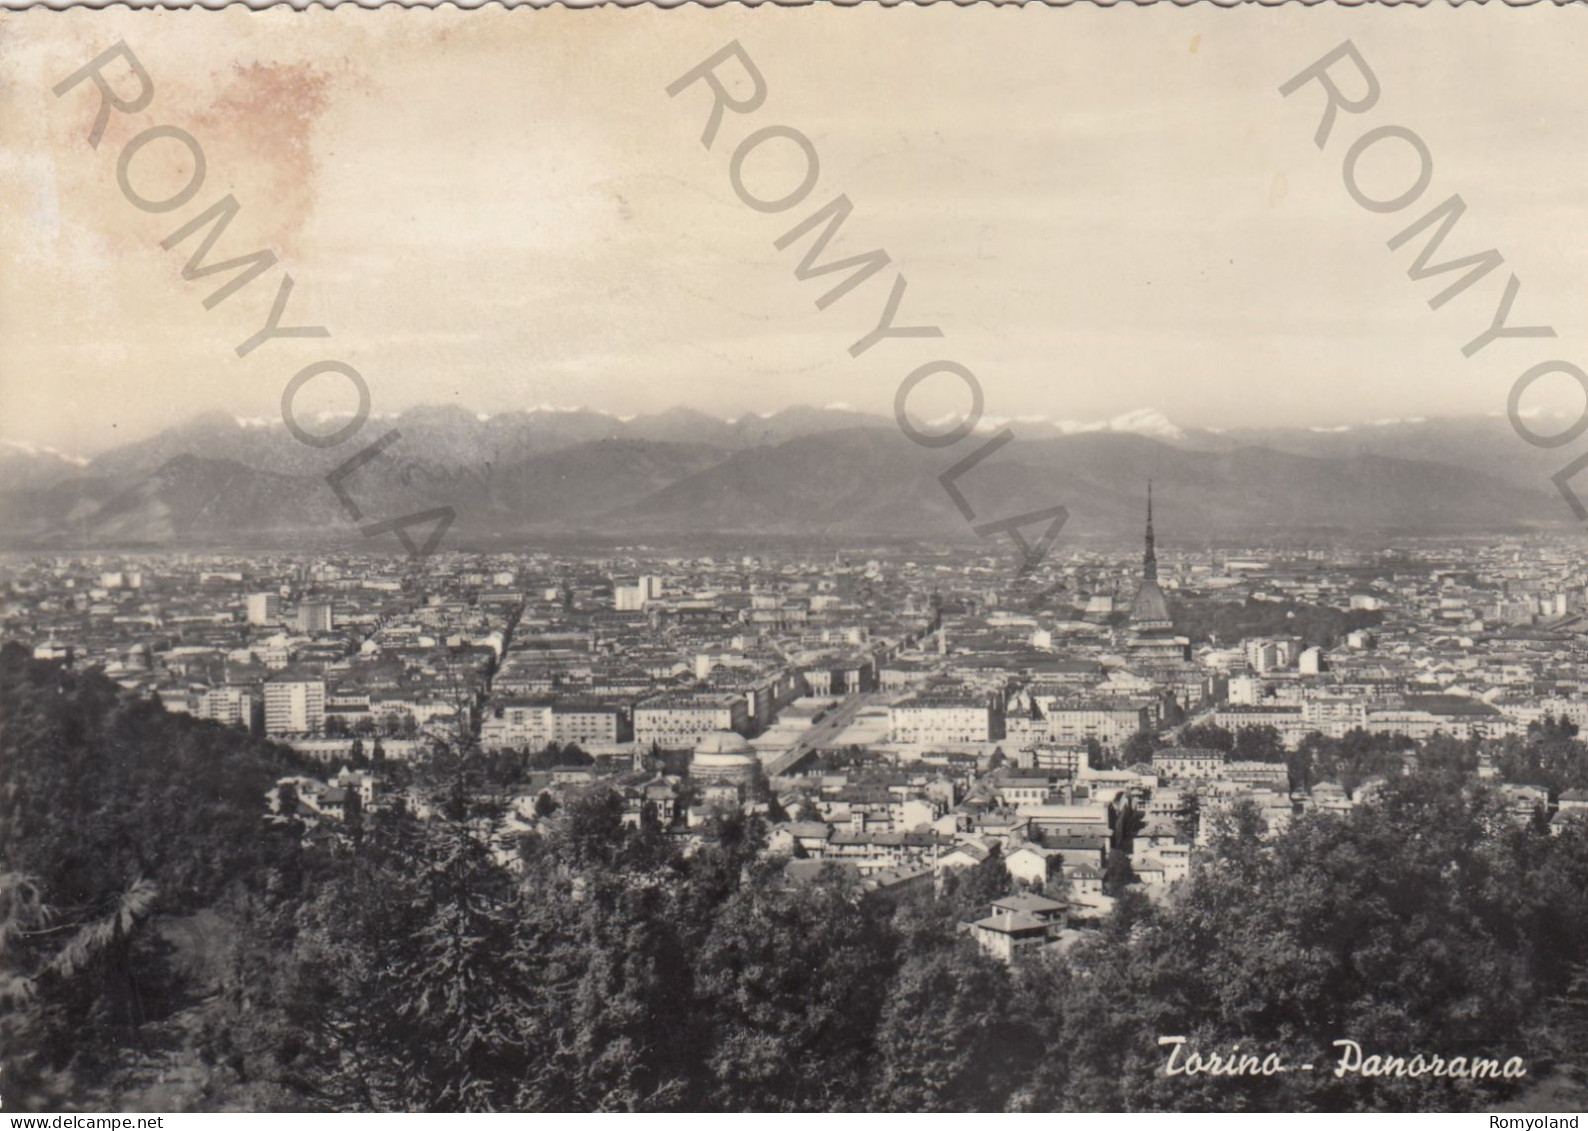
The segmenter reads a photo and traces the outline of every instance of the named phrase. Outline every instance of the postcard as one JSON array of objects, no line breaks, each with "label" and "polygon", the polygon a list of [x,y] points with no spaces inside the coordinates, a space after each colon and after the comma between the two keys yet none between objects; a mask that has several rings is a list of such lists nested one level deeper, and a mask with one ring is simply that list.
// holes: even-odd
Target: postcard
[{"label": "postcard", "polygon": [[1083,4],[12,9],[0,23],[0,1007],[0,1108],[17,1126],[142,1128],[235,1112],[1475,1113],[1505,1131],[1576,1128],[1588,1092],[1588,525],[1587,27],[1576,7]]}]

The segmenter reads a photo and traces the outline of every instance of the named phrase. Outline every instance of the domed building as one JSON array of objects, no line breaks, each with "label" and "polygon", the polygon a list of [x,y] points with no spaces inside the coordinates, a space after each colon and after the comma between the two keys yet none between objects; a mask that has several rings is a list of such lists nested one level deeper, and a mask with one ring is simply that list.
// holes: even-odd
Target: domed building
[{"label": "domed building", "polygon": [[689,764],[689,777],[701,785],[727,784],[745,786],[757,781],[761,771],[760,762],[754,750],[743,736],[731,730],[717,730],[704,735],[695,746]]},{"label": "domed building", "polygon": [[1148,485],[1143,578],[1132,603],[1128,635],[1125,648],[1127,656],[1133,662],[1156,662],[1184,661],[1189,659],[1189,640],[1177,635],[1167,599],[1159,585],[1153,525],[1152,487],[1150,479]]}]

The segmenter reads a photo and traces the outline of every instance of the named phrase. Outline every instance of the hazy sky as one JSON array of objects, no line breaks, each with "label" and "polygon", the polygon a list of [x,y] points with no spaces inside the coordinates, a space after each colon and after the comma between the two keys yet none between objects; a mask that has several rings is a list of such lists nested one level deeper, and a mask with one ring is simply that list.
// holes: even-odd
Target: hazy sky
[{"label": "hazy sky", "polygon": [[[1172,8],[763,9],[222,12],[35,11],[0,16],[0,195],[0,434],[87,453],[208,409],[275,419],[285,383],[305,364],[334,357],[366,375],[376,414],[449,401],[484,413],[549,403],[639,413],[682,403],[727,415],[833,401],[888,413],[901,378],[927,360],[955,359],[979,375],[989,416],[1095,420],[1149,407],[1184,425],[1341,424],[1394,416],[1500,412],[1517,374],[1554,356],[1588,365],[1588,196],[1582,108],[1588,101],[1588,23],[1569,9]],[[1423,199],[1397,215],[1374,215],[1352,201],[1342,185],[1342,155],[1367,127],[1408,125],[1427,142],[1435,172]],[[772,124],[802,129],[820,155],[820,180],[805,202],[777,216],[751,211],[730,188],[728,156],[748,131]],[[203,145],[208,175],[191,203],[160,216],[137,211],[116,188],[116,157],[133,133],[153,125],[182,126]],[[832,251],[887,250],[895,265],[820,312],[821,281],[798,282],[773,240],[841,192],[856,208]],[[1412,247],[1391,254],[1384,241],[1455,191],[1470,205],[1448,246],[1463,253],[1498,247],[1508,263],[1435,313],[1425,303],[1443,283],[1406,279]],[[168,252],[158,242],[229,191],[243,207],[212,259],[272,247],[283,262],[209,312],[200,304],[223,277],[184,282],[178,271],[196,240]],[[1285,100],[1277,86],[1350,36],[1383,84],[1377,108],[1339,121],[1325,153],[1312,143],[1323,100],[1315,86]],[[769,95],[755,114],[726,116],[712,151],[699,143],[710,99],[702,84],[669,99],[665,86],[735,37],[761,68]],[[138,115],[115,114],[97,152],[85,140],[99,99],[88,83],[58,99],[49,88],[120,38],[152,75],[155,97]],[[1509,271],[1523,282],[1512,321],[1555,324],[1559,340],[1499,342],[1468,361],[1459,348],[1489,324]],[[941,325],[942,341],[885,341],[856,360],[846,350],[878,320],[897,269],[909,280],[898,321]],[[272,340],[241,360],[232,350],[262,326],[284,266],[297,281],[285,322],[325,324],[329,341]],[[132,165],[133,181],[152,198],[188,179],[179,147],[158,141]],[[798,177],[789,149],[767,146],[746,165],[746,181],[767,189]],[[955,384],[926,384],[911,407],[927,417],[963,401]],[[298,408],[351,408],[344,385],[325,379],[306,390]],[[1398,161],[1387,144],[1362,163],[1363,186],[1390,185]],[[1563,380],[1536,393],[1574,412],[1583,395]]]}]

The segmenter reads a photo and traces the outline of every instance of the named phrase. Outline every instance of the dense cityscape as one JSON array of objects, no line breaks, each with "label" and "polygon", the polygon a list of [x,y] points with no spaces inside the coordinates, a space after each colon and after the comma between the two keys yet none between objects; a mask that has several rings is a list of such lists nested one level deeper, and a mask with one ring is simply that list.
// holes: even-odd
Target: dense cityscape
[{"label": "dense cityscape", "polygon": [[1570,228],[1582,43],[1548,20],[1399,18],[1338,6],[1149,6],[1121,20],[1075,9],[769,7],[615,5],[263,19],[238,5],[221,12],[20,13],[8,21],[8,200],[0,455],[0,1105],[18,1126],[149,1128],[186,1113],[1487,1113],[1490,1130],[1565,1131],[1588,1104],[1588,589],[1584,376],[1561,301],[1586,266]]},{"label": "dense cityscape", "polygon": [[239,558],[207,554],[37,556],[8,563],[4,629],[40,659],[101,670],[126,690],[177,712],[265,736],[326,767],[324,775],[285,778],[310,825],[344,819],[350,796],[377,807],[402,797],[386,768],[422,760],[437,741],[521,757],[504,829],[529,830],[577,790],[616,789],[633,821],[648,806],[672,833],[698,839],[721,807],[776,815],[767,847],[839,866],[865,886],[930,884],[999,850],[1015,876],[1040,888],[1057,878],[1068,888],[1065,903],[990,911],[977,936],[998,955],[1067,938],[1065,924],[1094,923],[1110,910],[1105,873],[1163,895],[1183,878],[1217,811],[1245,799],[1275,832],[1306,811],[1347,812],[1384,784],[1385,764],[1322,766],[1308,757],[1324,741],[1359,735],[1415,760],[1415,742],[1440,737],[1475,745],[1478,776],[1495,779],[1520,820],[1559,823],[1588,810],[1588,791],[1503,774],[1501,744],[1551,721],[1588,723],[1588,575],[1567,545],[1508,539],[1367,552],[1236,550],[1156,553],[1149,502],[1144,559],[1077,552],[1012,585],[1006,562],[951,547],[899,559],[801,556],[440,555],[416,569],[393,557]]},{"label": "dense cityscape", "polygon": [[[319,1052],[358,1077],[356,1089],[323,1095],[278,1059],[305,1039],[295,1024],[271,1030],[273,1077],[234,1044],[259,1021],[259,963],[290,963],[297,979],[325,958],[313,893],[334,892],[347,940],[385,931],[348,868],[384,859],[391,884],[409,884],[469,843],[481,871],[456,891],[580,911],[591,890],[605,890],[613,916],[665,874],[685,909],[716,892],[678,947],[711,956],[735,908],[885,933],[882,984],[906,993],[912,963],[958,963],[936,985],[953,1000],[986,993],[1035,1027],[1074,1023],[1031,980],[1062,978],[1068,994],[1219,899],[1277,900],[1272,887],[1303,882],[1318,837],[1348,837],[1352,877],[1362,838],[1446,877],[1461,836],[1525,861],[1537,837],[1568,861],[1588,842],[1588,768],[1576,730],[1588,716],[1588,576],[1566,541],[1518,537],[1413,541],[1392,549],[1244,545],[1184,549],[1157,542],[1148,485],[1140,550],[1069,549],[1024,574],[982,546],[695,554],[642,549],[442,553],[420,563],[378,554],[38,553],[7,559],[3,610],[13,772],[13,820],[44,867],[112,902],[109,938],[153,915],[151,954],[206,949],[237,965],[209,975],[197,1030],[175,995],[169,1018],[204,1069],[145,1064],[89,1071],[124,1104],[407,1108],[603,1106],[617,1093],[588,1096],[589,1063],[539,1091],[453,1092],[494,1079],[472,1053],[432,1090],[370,1092],[365,1048],[342,1031]],[[1140,1039],[1118,1041],[1104,1093],[1073,1065],[1058,1084],[956,1074],[923,1093],[875,1065],[846,1085],[849,1102],[888,1107],[1196,1106],[1227,1101],[1203,1092],[1152,1092],[1165,1076]],[[643,1097],[619,1090],[633,1107],[824,1107],[838,1100],[738,1083],[712,1050],[734,1027],[712,1014],[693,1062]],[[1433,979],[1425,991],[1462,1010],[1464,978],[1524,1005],[1520,984],[1579,986],[1584,967],[1537,932],[1537,957]],[[182,849],[127,848],[129,815],[106,816],[175,777],[199,809],[164,809]],[[1475,1107],[1495,1099],[1469,1090],[1282,1094],[1247,1102]],[[704,968],[645,1005],[643,1026],[703,1007]],[[109,794],[46,817],[26,805],[30,791],[64,788],[60,774]],[[1332,1009],[1367,1010],[1382,988],[1341,954],[1352,990],[1322,990]],[[147,988],[104,1031],[114,1049],[150,1027]],[[161,856],[183,876],[178,908],[156,915],[149,879]],[[1407,813],[1452,803],[1458,814],[1414,854]],[[885,1059],[889,1003],[855,1023],[866,1058]],[[620,954],[650,953],[673,911],[650,910]],[[248,957],[245,928],[189,925],[258,920],[261,897],[279,918]],[[396,965],[350,982],[342,992],[368,1010]],[[47,921],[16,881],[6,894],[13,923]],[[57,976],[87,961],[73,944],[33,960]],[[1527,933],[1522,910],[1484,905],[1501,934]],[[508,989],[453,1002],[471,1027]],[[588,921],[576,919],[564,942],[607,954]],[[88,884],[79,871],[99,849],[125,860]],[[1547,887],[1538,913],[1561,931],[1573,920]],[[1352,904],[1336,930],[1361,946],[1363,908]],[[1409,1003],[1407,1021],[1444,1035],[1452,1025]],[[1406,877],[1378,868],[1350,881],[1404,888]],[[50,850],[49,820],[69,822],[71,848]],[[1394,898],[1380,916],[1399,932],[1410,914]],[[61,1102],[40,1062],[37,1103]],[[1000,1057],[1008,1034],[968,1034]],[[768,959],[771,969],[805,969],[809,955]],[[92,995],[76,1004],[85,1021],[108,1007]],[[1135,988],[1159,1009],[1182,994]],[[52,1070],[83,1072],[79,1049]],[[1394,949],[1424,960],[1421,936]],[[1245,890],[1219,895],[1233,868]],[[1551,1013],[1551,1041],[1573,1030]]]}]

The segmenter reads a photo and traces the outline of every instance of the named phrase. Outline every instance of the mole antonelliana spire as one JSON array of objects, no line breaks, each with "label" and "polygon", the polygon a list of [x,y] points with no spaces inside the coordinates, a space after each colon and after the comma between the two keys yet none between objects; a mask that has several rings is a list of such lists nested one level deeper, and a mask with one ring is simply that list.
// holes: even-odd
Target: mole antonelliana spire
[{"label": "mole antonelliana spire", "polygon": [[1152,487],[1149,479],[1143,574],[1132,604],[1130,623],[1132,629],[1127,649],[1134,656],[1151,655],[1177,656],[1184,650],[1180,639],[1175,635],[1173,621],[1167,600],[1159,584],[1152,511]]},{"label": "mole antonelliana spire", "polygon": [[1152,481],[1149,477],[1147,485],[1147,500],[1144,565],[1143,573],[1145,579],[1157,581],[1157,564],[1155,554],[1155,544],[1153,526],[1152,491]]}]

